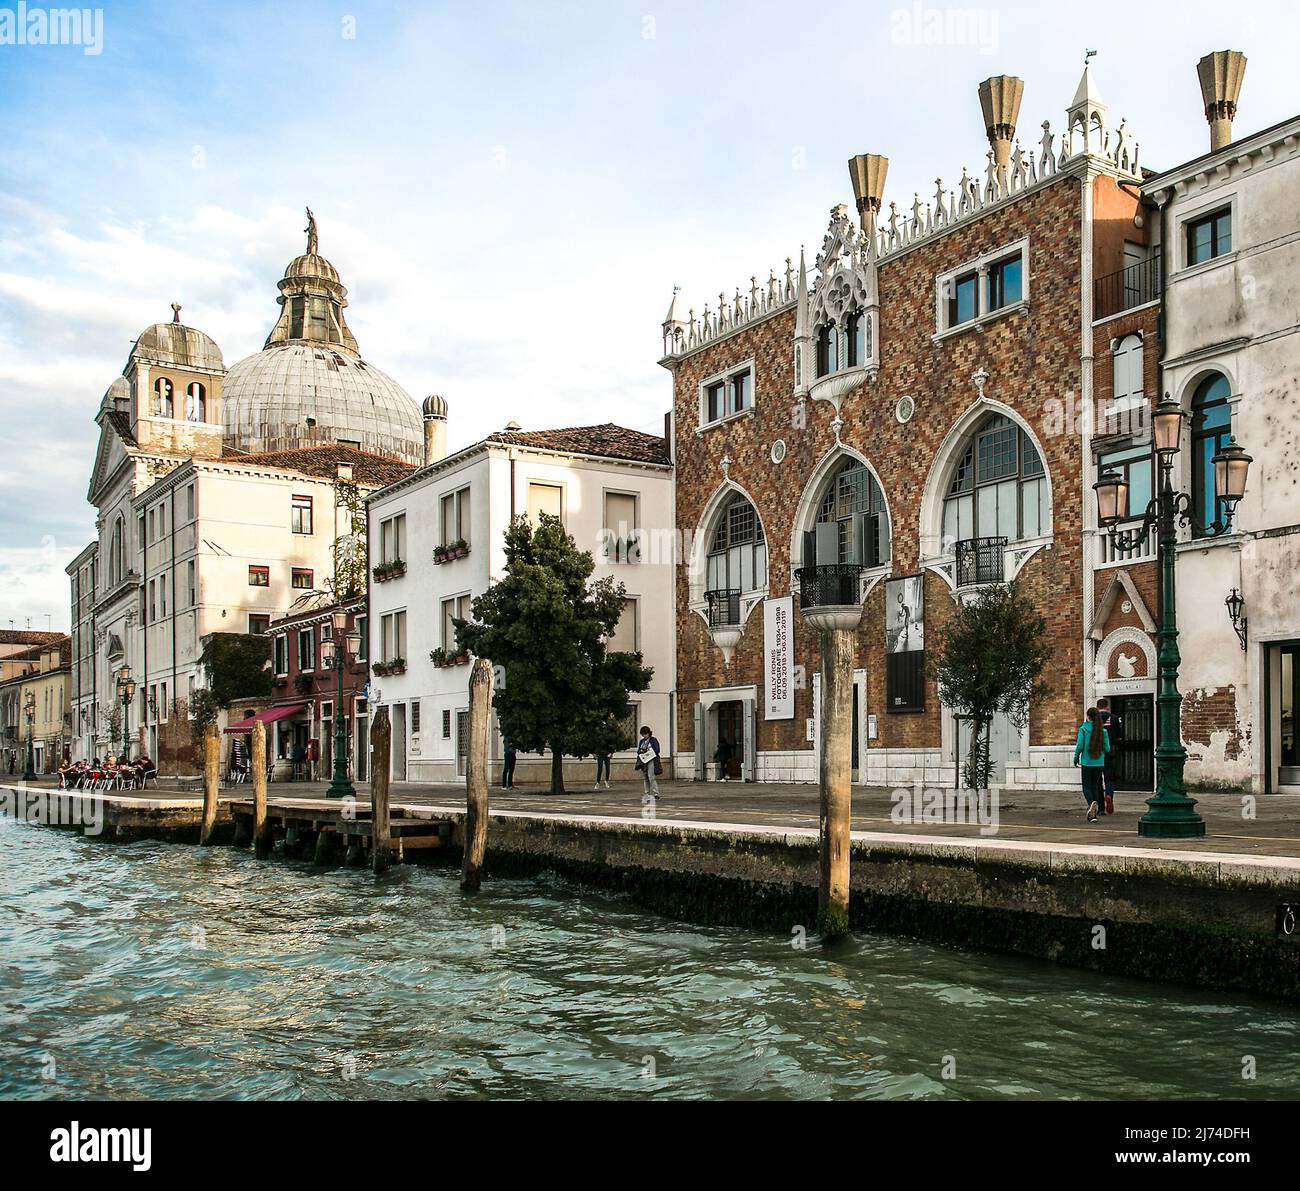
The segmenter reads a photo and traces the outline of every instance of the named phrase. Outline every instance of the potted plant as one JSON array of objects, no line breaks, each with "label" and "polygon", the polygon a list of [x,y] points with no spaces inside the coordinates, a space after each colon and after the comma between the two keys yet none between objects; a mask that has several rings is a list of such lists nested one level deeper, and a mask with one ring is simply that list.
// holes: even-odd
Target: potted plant
[{"label": "potted plant", "polygon": [[469,552],[468,544],[462,537],[453,542],[449,549],[452,557],[457,558],[462,558],[467,556]]},{"label": "potted plant", "polygon": [[300,673],[295,676],[294,684],[299,694],[304,696],[309,694],[313,687],[314,679],[314,675],[305,673]]},{"label": "potted plant", "polygon": [[433,556],[435,564],[439,565],[446,562],[448,557],[448,547],[444,545],[439,545],[434,547]]},{"label": "potted plant", "polygon": [[388,673],[391,675],[399,675],[405,673],[406,669],[405,659],[400,657],[389,660],[388,667]]}]

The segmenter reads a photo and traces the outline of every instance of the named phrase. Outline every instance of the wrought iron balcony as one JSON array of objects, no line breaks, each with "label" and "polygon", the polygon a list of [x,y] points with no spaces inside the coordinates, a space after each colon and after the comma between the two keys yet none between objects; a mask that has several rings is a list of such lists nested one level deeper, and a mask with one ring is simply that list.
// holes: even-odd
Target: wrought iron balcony
[{"label": "wrought iron balcony", "polygon": [[1094,281],[1094,319],[1104,318],[1155,300],[1160,296],[1160,256],[1154,256],[1146,260],[1098,278]]},{"label": "wrought iron balcony", "polygon": [[1003,582],[1005,576],[1004,557],[1008,539],[1004,536],[975,538],[958,541],[955,546],[956,582],[958,588],[983,584]]},{"label": "wrought iron balcony", "polygon": [[838,563],[804,567],[796,570],[795,575],[799,585],[800,607],[806,610],[827,607],[839,607],[861,605],[860,577],[865,567],[856,563]]},{"label": "wrought iron balcony", "polygon": [[741,589],[719,589],[704,592],[708,607],[708,619],[710,628],[737,627],[741,624],[740,605]]}]

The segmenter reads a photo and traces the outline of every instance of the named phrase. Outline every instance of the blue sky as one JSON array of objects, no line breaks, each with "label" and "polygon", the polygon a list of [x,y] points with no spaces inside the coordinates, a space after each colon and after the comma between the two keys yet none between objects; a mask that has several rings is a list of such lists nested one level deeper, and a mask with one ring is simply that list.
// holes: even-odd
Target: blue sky
[{"label": "blue sky", "polygon": [[[1168,167],[1209,147],[1193,66],[1205,51],[1236,47],[1249,57],[1236,130],[1243,134],[1300,111],[1300,22],[1286,4],[1058,5],[670,3],[171,3],[106,3],[102,54],[88,56],[75,46],[0,46],[0,101],[6,145],[0,157],[0,412],[7,441],[0,477],[0,626],[67,627],[66,563],[94,534],[85,492],[95,446],[94,411],[140,330],[183,302],[185,321],[212,334],[230,364],[259,349],[275,318],[276,279],[303,244],[304,205],[318,216],[322,248],[351,290],[348,317],[365,357],[394,376],[416,399],[437,391],[450,402],[450,445],[461,446],[514,418],[530,429],[608,420],[658,430],[671,397],[658,328],[676,283],[696,309],[820,243],[830,206],[853,198],[844,161],[861,151],[890,157],[886,197],[904,206],[985,159],[977,82],[1004,71],[1026,80],[1020,125],[1027,150],[1045,117],[1059,130],[1089,47],[1102,96],[1141,145],[1144,165]],[[968,15],[935,39],[934,23]]]}]

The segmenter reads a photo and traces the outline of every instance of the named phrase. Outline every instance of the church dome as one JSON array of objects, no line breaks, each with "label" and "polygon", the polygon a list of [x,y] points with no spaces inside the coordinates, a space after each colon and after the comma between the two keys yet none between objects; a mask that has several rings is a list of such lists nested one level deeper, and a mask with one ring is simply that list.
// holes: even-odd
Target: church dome
[{"label": "church dome", "polygon": [[363,359],[344,315],[348,295],[334,266],[317,252],[316,222],[309,209],[307,252],[291,261],[279,283],[281,313],[262,350],[230,367],[223,386],[223,418],[226,445],[243,452],[279,451],[338,442],[419,465],[423,459],[423,432],[420,407],[392,378]]},{"label": "church dome", "polygon": [[[129,362],[139,362],[205,372],[221,372],[224,368],[222,354],[216,343],[206,333],[174,321],[170,323],[154,324],[142,332],[133,346]],[[178,305],[175,309],[178,319],[180,310]]]}]

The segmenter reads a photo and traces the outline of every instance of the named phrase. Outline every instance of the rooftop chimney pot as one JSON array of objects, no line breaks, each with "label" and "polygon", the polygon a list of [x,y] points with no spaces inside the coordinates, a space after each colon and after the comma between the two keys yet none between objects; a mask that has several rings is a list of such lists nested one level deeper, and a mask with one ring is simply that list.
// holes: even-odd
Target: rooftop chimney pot
[{"label": "rooftop chimney pot", "polygon": [[1236,50],[1223,50],[1204,55],[1197,64],[1197,73],[1211,135],[1211,152],[1230,144],[1232,137],[1232,124],[1236,114],[1237,104],[1246,65],[1245,55]]},{"label": "rooftop chimney pot", "polygon": [[988,78],[979,85],[979,96],[987,134],[997,165],[1004,168],[1008,166],[1023,94],[1024,81],[1016,76],[1000,75]]},{"label": "rooftop chimney pot", "polygon": [[871,226],[875,214],[879,213],[888,169],[888,158],[873,154],[860,154],[850,159],[848,165],[862,227],[865,231]]}]

